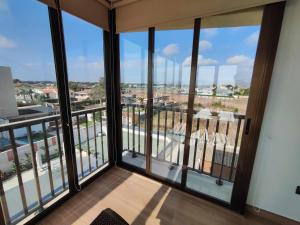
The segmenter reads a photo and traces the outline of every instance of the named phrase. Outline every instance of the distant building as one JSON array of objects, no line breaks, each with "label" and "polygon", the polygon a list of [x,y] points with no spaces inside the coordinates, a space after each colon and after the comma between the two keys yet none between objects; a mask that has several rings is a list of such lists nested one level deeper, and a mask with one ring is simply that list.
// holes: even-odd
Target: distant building
[{"label": "distant building", "polygon": [[15,90],[14,86],[10,67],[6,67],[0,66],[0,117],[5,118],[18,116],[19,115],[17,107],[17,104],[15,96]]},{"label": "distant building", "polygon": [[77,101],[83,101],[89,99],[90,99],[90,90],[88,89],[89,90],[84,90],[76,92],[75,91],[73,95],[74,97]]},{"label": "distant building", "polygon": [[47,87],[43,89],[42,88],[42,92],[47,99],[58,99],[58,93],[56,88],[54,87]]}]

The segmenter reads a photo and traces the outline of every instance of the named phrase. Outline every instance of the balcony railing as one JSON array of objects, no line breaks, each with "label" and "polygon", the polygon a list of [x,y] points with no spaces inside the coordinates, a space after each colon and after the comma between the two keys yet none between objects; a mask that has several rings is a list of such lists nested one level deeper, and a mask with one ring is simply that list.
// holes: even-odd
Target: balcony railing
[{"label": "balcony railing", "polygon": [[[197,115],[198,111],[194,110],[194,115],[190,145],[190,150],[188,168],[200,174],[204,174],[216,178],[217,185],[222,185],[222,179],[233,183],[239,154],[239,145],[240,145],[245,116],[237,113],[232,113],[232,118],[222,117],[221,113],[213,112],[206,118]],[[151,109],[153,110],[152,149],[152,160],[158,161],[162,163],[169,163],[171,169],[174,167],[182,166],[185,134],[187,110],[175,105],[156,105]],[[146,147],[145,147],[146,106],[142,104],[122,104],[123,130],[123,154],[130,153],[132,157],[127,162],[134,161],[136,157],[140,156],[145,158]]]},{"label": "balcony railing", "polygon": [[[68,184],[62,132],[61,125],[60,115],[54,115],[40,118],[0,125],[0,134],[1,140],[8,140],[0,152],[0,170],[1,174],[0,185],[0,196],[3,215],[7,224],[13,224],[19,221],[33,212],[40,210],[50,201],[62,193],[68,190]],[[78,177],[81,181],[90,174],[108,164],[108,155],[106,131],[105,107],[101,107],[92,109],[72,112],[73,128]]]}]

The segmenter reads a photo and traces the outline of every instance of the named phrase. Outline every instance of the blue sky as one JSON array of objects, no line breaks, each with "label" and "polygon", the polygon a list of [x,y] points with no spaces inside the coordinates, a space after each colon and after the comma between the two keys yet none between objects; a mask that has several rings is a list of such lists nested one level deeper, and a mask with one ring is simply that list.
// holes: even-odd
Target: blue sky
[{"label": "blue sky", "polygon": [[[231,27],[221,28],[201,29],[200,36],[198,62],[198,85],[212,85],[214,78],[214,73],[218,70],[219,84],[239,84],[243,86],[249,86],[256,50],[260,26],[249,26],[245,27]],[[190,69],[190,64],[192,49],[193,30],[186,29],[186,30],[157,31],[155,34],[155,71],[154,82],[157,84],[164,84],[166,75],[166,84],[176,84],[180,83],[186,85],[189,83]],[[147,32],[135,32],[121,34],[121,81],[127,83],[142,83],[146,80],[147,62],[146,58],[147,56],[148,37]],[[179,68],[182,64],[182,78],[179,77]]]},{"label": "blue sky", "polygon": [[[0,66],[11,66],[13,78],[17,78],[23,80],[55,80],[55,71],[52,46],[47,6],[35,0],[0,0]],[[82,81],[98,81],[100,77],[104,75],[103,54],[103,44],[102,29],[77,18],[66,13],[63,13],[64,30],[65,34],[68,69],[69,80]]]},{"label": "blue sky", "polygon": [[[55,80],[55,72],[49,23],[47,7],[36,0],[0,0],[0,66],[11,66],[13,77],[23,80]],[[240,83],[247,85],[250,81],[260,26],[249,26],[247,27],[235,27],[223,28],[201,29],[198,68],[198,84],[211,85],[215,71],[219,70],[219,84]],[[69,80],[78,81],[96,81],[104,75],[102,30],[96,26],[63,12],[64,29],[66,44]],[[175,30],[173,31],[156,31],[155,36],[155,83],[162,85],[165,81],[165,73],[167,76],[167,84],[177,83],[188,84],[190,72],[190,59],[192,48],[193,30]],[[120,34],[121,72],[121,82],[145,83],[147,74],[147,60],[148,36],[147,32]],[[179,74],[180,66],[182,70],[182,78],[180,79]]]}]

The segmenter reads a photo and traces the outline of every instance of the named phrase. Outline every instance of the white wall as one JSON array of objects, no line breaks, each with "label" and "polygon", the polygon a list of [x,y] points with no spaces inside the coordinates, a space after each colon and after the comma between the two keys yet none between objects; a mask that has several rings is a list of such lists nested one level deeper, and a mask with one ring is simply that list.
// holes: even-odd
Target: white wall
[{"label": "white wall", "polygon": [[257,152],[247,203],[277,214],[287,217],[291,219],[300,221],[300,195],[295,194],[296,185],[300,185],[300,27],[299,23],[300,19],[300,1],[296,0],[288,0],[286,7],[280,39],[268,99],[261,132]]},{"label": "white wall", "polygon": [[6,117],[17,116],[18,114],[17,105],[15,97],[15,90],[11,73],[11,71],[10,67],[6,67],[0,66],[0,117]]}]

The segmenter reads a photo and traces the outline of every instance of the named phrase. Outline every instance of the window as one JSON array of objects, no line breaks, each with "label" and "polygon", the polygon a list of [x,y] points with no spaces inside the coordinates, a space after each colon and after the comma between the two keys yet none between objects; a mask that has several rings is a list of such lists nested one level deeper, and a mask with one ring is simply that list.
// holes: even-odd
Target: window
[{"label": "window", "polygon": [[[35,0],[20,1],[19,0],[1,1],[0,14],[0,120],[1,125],[0,134],[0,168],[2,178],[0,188],[4,190],[4,195],[0,197],[6,200],[5,204],[2,200],[4,216],[7,223],[14,223],[31,212],[41,208],[48,202],[68,188],[67,174],[63,146],[63,139],[60,125],[59,108],[57,87],[52,44],[47,6]],[[18,121],[19,126],[12,126],[11,123]],[[30,119],[35,119],[34,124]]]},{"label": "window", "polygon": [[187,187],[194,190],[230,203],[239,154],[243,128],[245,121],[245,116],[251,84],[252,74],[258,39],[260,31],[261,11],[257,15],[257,20],[255,23],[247,21],[248,18],[240,18],[238,13],[233,13],[224,17],[225,24],[220,25],[217,19],[213,17],[203,19],[201,24],[214,24],[214,27],[202,27],[200,31],[197,76],[197,83],[195,91],[194,106],[194,112],[192,126],[192,133],[190,141],[189,161],[188,166]]},{"label": "window", "polygon": [[145,169],[146,165],[145,157],[146,153],[145,141],[146,139],[146,115],[147,93],[147,88],[148,48],[148,32],[132,32],[130,33],[124,33],[120,34],[120,53],[121,75],[121,92],[122,114],[122,127],[123,143],[122,160],[127,163]]},{"label": "window", "polygon": [[[152,151],[152,173],[175,182],[181,183],[181,170],[183,159],[184,142],[186,121],[186,116],[190,77],[190,64],[192,48],[193,33],[193,29],[180,29],[178,30],[163,30],[155,32],[155,48],[154,71],[153,96],[153,108]],[[191,25],[194,23],[191,20]]]},{"label": "window", "polygon": [[106,108],[105,74],[104,67],[103,34],[102,29],[84,21],[67,13],[63,12],[63,21],[65,38],[69,85],[69,95],[71,104],[73,121],[73,130],[77,163],[78,178],[81,180],[96,170],[108,165],[107,125]]}]

